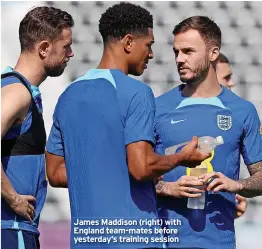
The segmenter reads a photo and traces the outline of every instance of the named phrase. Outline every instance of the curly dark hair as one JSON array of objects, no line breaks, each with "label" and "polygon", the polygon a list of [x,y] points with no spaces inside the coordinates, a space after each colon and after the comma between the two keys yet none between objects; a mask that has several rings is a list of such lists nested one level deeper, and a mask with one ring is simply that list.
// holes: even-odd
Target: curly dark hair
[{"label": "curly dark hair", "polygon": [[147,10],[140,6],[130,3],[123,2],[114,5],[106,10],[102,15],[99,22],[99,32],[100,32],[104,42],[106,42],[109,40],[118,40],[124,37],[128,33],[136,35],[148,35],[148,28],[153,28],[153,16]]},{"label": "curly dark hair", "polygon": [[57,39],[61,33],[64,28],[70,27],[70,28],[74,26],[74,22],[72,16],[66,12],[56,8],[52,7],[43,6],[41,7],[36,7],[28,12],[20,23],[19,30],[19,38],[21,46],[21,52],[26,51],[32,51],[36,43],[43,40],[47,40],[51,42]]},{"label": "curly dark hair", "polygon": [[194,16],[186,19],[181,22],[177,25],[175,27],[173,31],[174,36],[175,35],[185,32],[191,29],[194,29],[198,31],[201,36],[204,40],[208,47],[212,46],[216,46],[221,47],[221,31],[217,24],[212,20],[206,16]]}]

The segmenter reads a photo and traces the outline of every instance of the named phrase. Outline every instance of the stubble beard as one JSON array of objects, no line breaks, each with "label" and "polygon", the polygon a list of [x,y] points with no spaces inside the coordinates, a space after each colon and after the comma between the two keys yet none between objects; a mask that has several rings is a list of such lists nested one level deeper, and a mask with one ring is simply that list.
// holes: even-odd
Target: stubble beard
[{"label": "stubble beard", "polygon": [[199,82],[207,76],[209,70],[210,64],[206,57],[205,59],[196,69],[190,70],[192,73],[192,77],[188,78],[186,78],[182,76],[180,76],[180,80],[184,83],[189,84],[189,85],[194,84]]}]

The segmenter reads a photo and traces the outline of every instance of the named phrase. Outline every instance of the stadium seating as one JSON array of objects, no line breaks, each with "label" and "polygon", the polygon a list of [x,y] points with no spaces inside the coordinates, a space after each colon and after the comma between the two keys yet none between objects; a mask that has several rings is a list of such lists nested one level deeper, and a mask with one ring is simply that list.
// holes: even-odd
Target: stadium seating
[{"label": "stadium seating", "polygon": [[[140,79],[148,79],[148,85],[159,80],[160,87],[154,94],[159,95],[162,89],[168,89],[178,82],[171,84],[169,79],[180,80],[171,76],[175,67],[167,72],[166,65],[174,60],[172,49],[173,38],[172,33],[175,24],[187,17],[194,15],[207,15],[217,22],[222,31],[222,49],[232,62],[234,70],[234,76],[236,80],[242,80],[241,84],[236,84],[236,90],[240,91],[243,84],[259,84],[262,91],[261,79],[262,61],[261,50],[257,47],[261,45],[262,31],[261,8],[262,4],[258,2],[209,2],[205,1],[201,2],[167,2],[136,2],[147,8],[154,16],[154,33],[156,43],[152,46],[156,57],[149,64],[144,76],[137,77]],[[45,3],[70,11],[75,19],[74,39],[77,43],[74,47],[79,66],[75,64],[68,65],[68,69],[74,78],[78,73],[83,73],[80,68],[83,68],[80,64],[84,62],[87,69],[99,62],[102,52],[102,40],[98,31],[98,22],[101,14],[109,7],[117,1],[111,2],[88,2],[84,1],[66,2],[48,2]],[[157,74],[155,70],[157,66]]]}]

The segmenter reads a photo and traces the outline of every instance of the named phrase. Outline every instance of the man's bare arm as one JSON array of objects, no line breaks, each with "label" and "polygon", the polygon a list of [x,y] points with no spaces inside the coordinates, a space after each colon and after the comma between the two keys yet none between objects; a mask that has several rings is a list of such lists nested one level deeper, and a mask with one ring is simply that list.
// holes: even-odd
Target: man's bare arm
[{"label": "man's bare arm", "polygon": [[148,142],[142,141],[134,143],[127,145],[127,150],[128,166],[130,174],[137,180],[143,180],[141,181],[151,180],[156,178],[171,170],[179,165],[184,166],[190,167],[194,167],[201,164],[202,161],[211,156],[211,153],[201,153],[197,148],[198,140],[195,136],[192,141],[186,146],[182,150],[182,151],[173,155],[163,156],[154,153],[152,145]]},{"label": "man's bare arm", "polygon": [[52,187],[57,187],[66,188],[68,187],[67,182],[67,177],[65,163],[64,157],[52,154],[48,152],[46,152],[46,165],[48,181]]},{"label": "man's bare arm", "polygon": [[22,122],[25,117],[31,102],[31,97],[29,92],[23,85],[19,83],[17,83],[10,85],[6,86],[1,89],[1,139],[3,138],[6,133],[13,124],[17,124]]},{"label": "man's bare arm", "polygon": [[242,180],[236,181],[241,184],[239,185],[241,186],[239,191],[237,193],[245,197],[250,198],[257,196],[262,195],[262,161],[256,163],[255,164],[249,165],[248,169],[251,176],[249,178]]},{"label": "man's bare arm", "polygon": [[[1,95],[1,140],[5,135],[6,133],[12,125],[18,123],[22,122],[25,117],[31,102],[31,97],[28,91],[23,85],[19,83],[14,83],[16,84],[9,85],[2,88]],[[7,203],[13,211],[31,221],[34,216],[34,208],[29,202],[35,201],[35,197],[28,195],[21,195],[16,192],[6,174],[1,163],[1,196]]]},{"label": "man's bare arm", "polygon": [[262,195],[262,163],[261,161],[254,164],[250,165],[249,166],[250,177],[246,179],[236,181],[229,178],[220,172],[215,172],[207,173],[199,177],[205,182],[207,182],[210,178],[214,178],[212,182],[208,184],[207,189],[207,191],[212,191],[215,193],[219,191],[225,191],[233,193],[237,193],[244,197],[251,198],[257,196]]}]

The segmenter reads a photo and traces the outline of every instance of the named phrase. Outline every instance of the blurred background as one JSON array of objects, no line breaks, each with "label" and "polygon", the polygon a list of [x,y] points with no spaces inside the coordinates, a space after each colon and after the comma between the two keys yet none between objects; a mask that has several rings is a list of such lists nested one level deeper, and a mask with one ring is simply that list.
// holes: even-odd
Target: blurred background
[{"label": "blurred background", "polygon": [[[148,84],[153,90],[156,97],[181,83],[176,68],[174,55],[172,50],[173,40],[172,32],[175,25],[186,18],[195,15],[206,15],[214,20],[222,30],[222,52],[229,58],[233,71],[233,78],[236,85],[232,90],[238,95],[252,102],[256,107],[262,120],[262,1],[254,1],[239,2],[235,1],[178,1],[166,2],[142,1],[137,2],[129,1],[139,4],[149,10],[154,17],[154,30],[155,42],[153,46],[154,58],[149,64],[147,69],[143,75],[137,78]],[[70,13],[76,22],[73,31],[73,48],[75,55],[70,61],[63,75],[57,78],[48,78],[40,87],[43,100],[45,125],[48,135],[52,124],[52,115],[59,96],[70,83],[74,79],[84,73],[89,69],[96,67],[101,57],[103,49],[102,42],[98,28],[98,22],[102,13],[117,1],[44,1],[40,2],[34,1],[27,2],[1,1],[1,71],[9,65],[14,67],[20,53],[20,47],[18,35],[19,23],[27,12],[34,6],[45,5],[57,7]],[[49,187],[47,200],[41,216],[40,229],[41,249],[69,249],[70,215],[69,203],[67,190]],[[237,249],[262,249],[262,196],[248,200],[248,208],[244,216],[236,220],[235,224],[236,228]],[[242,162],[241,169],[241,178],[248,178],[248,171]]]}]

